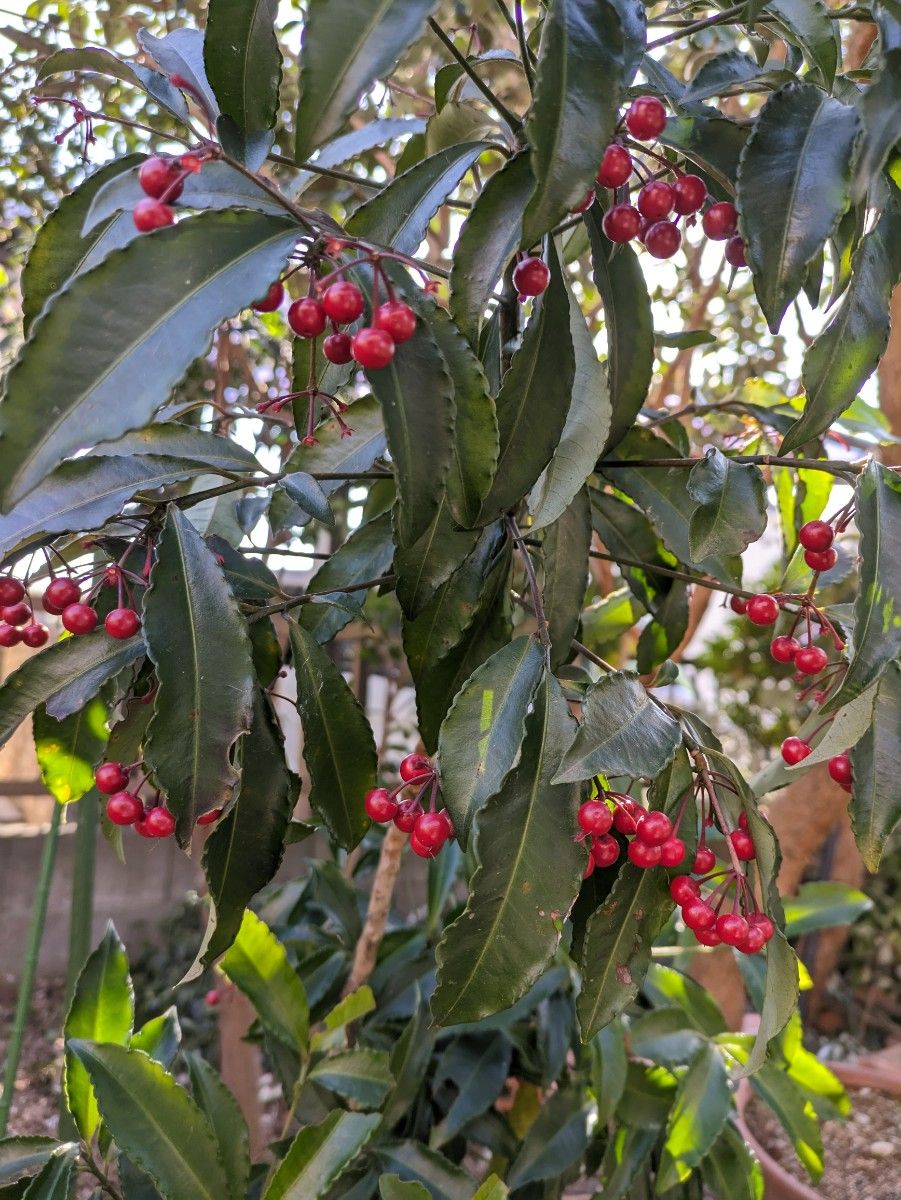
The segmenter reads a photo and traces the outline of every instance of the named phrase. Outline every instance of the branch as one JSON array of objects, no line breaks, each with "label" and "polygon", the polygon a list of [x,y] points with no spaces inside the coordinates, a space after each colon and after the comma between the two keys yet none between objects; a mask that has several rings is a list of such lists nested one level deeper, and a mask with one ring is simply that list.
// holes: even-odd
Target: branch
[{"label": "branch", "polygon": [[347,593],[361,590],[365,590],[385,584],[394,583],[396,577],[392,574],[387,574],[358,583],[345,585],[325,591],[307,592],[300,596],[293,597],[289,600],[254,610],[248,618],[248,623],[253,623],[267,616],[277,613],[285,613],[317,598],[330,596],[339,591]]},{"label": "branch", "polygon": [[428,21],[429,26],[456,61],[488,101],[498,112],[515,132],[519,133],[523,129],[522,121],[502,103],[491,89],[481,78],[472,66],[434,19],[430,17]]},{"label": "branch", "polygon": [[384,935],[395,885],[400,866],[405,836],[392,822],[387,828],[380,851],[378,864],[373,878],[366,918],[360,937],[356,944],[350,973],[342,990],[342,998],[356,990],[368,981],[376,965],[378,950]]},{"label": "branch", "polygon": [[589,550],[589,556],[615,563],[620,566],[630,567],[645,570],[706,588],[713,591],[719,591],[745,598],[750,598],[754,593],[716,581],[706,576],[700,576],[670,568],[618,556],[595,550]]},{"label": "branch", "polygon": [[746,10],[746,4],[737,4],[730,8],[703,19],[682,25],[672,33],[647,44],[646,51],[654,49],[713,26],[732,22]]},{"label": "branch", "polygon": [[528,581],[534,614],[536,618],[539,640],[546,651],[550,651],[551,643],[547,620],[543,607],[542,599],[531,557],[518,528],[515,520],[511,515],[506,518],[510,535],[522,559]]},{"label": "branch", "polygon": [[[839,476],[859,473],[865,469],[868,459],[854,461],[822,460],[804,459],[771,455],[728,455],[730,462],[767,466],[781,466],[790,468],[816,470]],[[596,465],[597,472],[609,469],[642,467],[647,468],[684,468],[691,469],[703,459],[690,457],[680,458],[638,458],[630,460],[600,460]]]}]

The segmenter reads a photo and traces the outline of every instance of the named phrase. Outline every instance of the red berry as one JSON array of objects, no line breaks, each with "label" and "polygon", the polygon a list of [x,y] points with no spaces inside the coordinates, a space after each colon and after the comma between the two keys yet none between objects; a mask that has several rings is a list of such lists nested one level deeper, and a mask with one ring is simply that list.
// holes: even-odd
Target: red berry
[{"label": "red berry", "polygon": [[173,160],[157,156],[152,156],[143,162],[139,168],[138,177],[139,184],[147,196],[159,200],[164,197],[168,201],[176,201],[183,191],[182,172]]},{"label": "red berry", "polygon": [[118,639],[126,639],[133,636],[140,627],[140,619],[136,611],[128,608],[114,608],[106,617],[104,623],[106,631],[111,637]]},{"label": "red berry", "polygon": [[578,823],[581,829],[586,833],[600,837],[608,833],[613,826],[613,814],[605,804],[597,800],[589,800],[580,807],[578,814]]},{"label": "red berry", "polygon": [[775,926],[769,917],[765,914],[761,912],[756,912],[749,916],[748,921],[749,926],[755,927],[761,930],[764,936],[764,941],[767,942],[773,937],[775,930]]},{"label": "red berry", "polygon": [[4,577],[0,577],[0,608],[14,605],[21,601],[25,595],[25,588],[20,581],[8,576]]},{"label": "red berry", "polygon": [[705,183],[699,176],[688,174],[679,177],[673,185],[675,211],[681,215],[690,215],[700,210],[706,200],[707,192]]},{"label": "red berry", "polygon": [[725,258],[727,263],[735,268],[742,268],[747,266],[744,240],[739,236],[734,236],[728,240],[725,250]]},{"label": "red berry", "polygon": [[352,343],[353,358],[363,367],[369,369],[378,369],[386,367],[394,357],[395,343],[391,336],[384,331],[373,327],[364,327],[353,336]]},{"label": "red berry", "polygon": [[179,164],[184,170],[197,175],[202,170],[203,160],[197,155],[189,152],[181,155],[178,160]]},{"label": "red berry", "polygon": [[742,597],[733,594],[730,598],[729,604],[732,611],[739,615],[743,615],[746,613],[748,601]]},{"label": "red berry", "polygon": [[363,313],[365,305],[363,294],[357,285],[348,281],[340,280],[328,286],[322,297],[322,305],[329,319],[338,324],[345,324],[355,321]]},{"label": "red berry", "polygon": [[643,186],[638,195],[636,206],[642,215],[652,221],[659,221],[666,217],[673,211],[675,200],[674,188],[663,180],[652,180]]},{"label": "red berry", "polygon": [[658,221],[649,228],[644,238],[644,243],[649,253],[661,260],[669,258],[676,253],[681,244],[681,234],[678,228],[674,223],[667,221]]},{"label": "red berry", "polygon": [[611,866],[617,861],[620,855],[620,844],[613,837],[608,834],[594,840],[591,849],[591,858],[595,865],[602,868]]},{"label": "red berry", "polygon": [[415,313],[405,302],[394,300],[382,304],[375,313],[374,326],[388,334],[396,344],[401,344],[413,338],[416,328],[416,320]]},{"label": "red berry", "polygon": [[595,869],[595,863],[590,853],[582,874],[582,879],[587,880],[593,873]]},{"label": "red berry", "polygon": [[306,338],[313,338],[322,333],[326,325],[326,314],[321,302],[312,297],[306,297],[292,303],[289,307],[287,315],[288,324],[296,335]]},{"label": "red berry", "polygon": [[744,830],[748,831],[749,825],[747,815],[743,810],[739,815],[738,820],[739,827]]},{"label": "red berry", "polygon": [[353,357],[351,337],[347,333],[340,332],[329,335],[324,339],[322,349],[326,359],[335,364],[345,364],[351,361]]},{"label": "red berry", "polygon": [[695,930],[693,931],[698,942],[707,947],[715,947],[722,944],[721,938],[713,929],[701,930]]},{"label": "red berry", "polygon": [[11,648],[16,645],[21,641],[21,635],[18,629],[4,621],[0,621],[0,647],[7,648]]},{"label": "red berry", "polygon": [[170,206],[156,199],[146,197],[136,203],[132,213],[134,225],[139,232],[149,232],[173,224],[175,219],[174,211]]},{"label": "red berry", "polygon": [[398,811],[393,819],[395,826],[405,833],[410,833],[414,827],[415,823],[420,811],[418,807],[410,806],[411,807],[398,806]]},{"label": "red berry", "polygon": [[148,835],[155,838],[165,838],[170,836],[175,832],[176,822],[174,815],[166,808],[159,806],[149,810],[143,820]]},{"label": "red berry", "polygon": [[838,561],[838,554],[834,546],[823,551],[805,550],[804,557],[806,564],[813,570],[817,572],[823,572],[832,569]]},{"label": "red berry", "polygon": [[30,648],[36,649],[46,644],[50,635],[49,629],[43,624],[32,621],[23,628],[21,632],[21,639],[24,644]]},{"label": "red berry", "polygon": [[783,635],[775,638],[772,642],[770,648],[771,655],[774,660],[781,663],[786,663],[793,662],[796,654],[801,647],[800,643],[794,637]]},{"label": "red berry", "polygon": [[617,805],[614,812],[613,823],[613,827],[619,832],[623,834],[633,834],[636,829],[636,819],[624,805]]},{"label": "red berry", "polygon": [[110,795],[107,804],[106,810],[108,818],[113,824],[125,826],[134,824],[143,815],[143,806],[139,798],[133,794],[123,790]]},{"label": "red berry", "polygon": [[704,846],[699,848],[696,852],[693,862],[692,869],[693,873],[701,875],[705,875],[711,871],[716,863],[716,857],[713,851],[708,847]]},{"label": "red berry", "polygon": [[640,232],[642,221],[641,215],[635,207],[625,203],[613,205],[605,214],[602,221],[602,228],[604,233],[610,241],[617,243],[624,243],[636,237]]},{"label": "red berry", "polygon": [[677,875],[671,881],[669,887],[670,893],[674,901],[680,906],[685,905],[699,898],[699,884],[688,875]]},{"label": "red berry", "polygon": [[736,913],[724,913],[717,918],[715,928],[718,935],[725,944],[737,947],[746,938],[749,928],[749,924],[742,916]]},{"label": "red berry", "polygon": [[2,620],[11,625],[16,626],[23,626],[32,619],[32,611],[28,603],[24,602],[19,603],[4,607],[0,613]]},{"label": "red berry", "polygon": [[73,634],[80,635],[92,632],[97,624],[98,619],[96,611],[88,605],[77,602],[66,607],[62,614],[62,623],[66,630]]},{"label": "red berry", "polygon": [[434,773],[434,768],[430,759],[426,756],[415,753],[404,757],[399,766],[399,772],[401,779],[405,782],[409,782],[420,777]]},{"label": "red berry", "polygon": [[736,829],[729,834],[729,839],[737,857],[743,861],[751,861],[755,856],[755,848],[753,840],[749,833],[742,829]]},{"label": "red berry", "polygon": [[633,136],[643,141],[657,137],[665,127],[666,121],[666,115],[664,107],[660,100],[653,96],[641,96],[633,100],[626,114],[625,121],[626,127]]},{"label": "red berry", "polygon": [[774,624],[779,614],[779,604],[775,597],[765,594],[759,594],[751,597],[747,602],[746,612],[750,621],[756,625],[763,626]]},{"label": "red berry", "polygon": [[833,780],[850,792],[853,780],[851,761],[847,752],[843,752],[829,759],[827,765],[828,772]]},{"label": "red berry", "polygon": [[371,820],[381,823],[391,821],[398,814],[398,805],[391,797],[389,791],[384,788],[376,788],[369,791],[365,798],[365,810]]},{"label": "red berry", "polygon": [[800,762],[812,753],[811,747],[801,739],[797,737],[789,737],[784,740],[781,747],[781,754],[785,762],[790,765],[794,765]]},{"label": "red berry", "polygon": [[663,812],[655,811],[644,814],[638,821],[636,828],[637,837],[648,845],[660,846],[671,837],[673,830],[672,822]]},{"label": "red berry", "polygon": [[550,270],[542,259],[535,257],[525,257],[518,262],[513,273],[513,282],[519,293],[525,296],[537,296],[545,291],[550,281]]},{"label": "red berry", "polygon": [[199,826],[206,826],[214,824],[221,818],[223,810],[220,806],[205,812],[198,817],[196,823]]},{"label": "red berry", "polygon": [[661,857],[660,846],[647,843],[642,840],[636,838],[629,843],[627,853],[630,861],[635,865],[642,868],[649,868],[659,864]]},{"label": "red berry", "polygon": [[104,762],[97,767],[94,773],[95,784],[100,791],[106,794],[111,794],[125,790],[128,782],[128,774],[119,762]]},{"label": "red berry", "polygon": [[447,840],[453,840],[456,836],[453,824],[447,809],[442,809],[439,814],[445,822],[445,826],[447,830]]},{"label": "red berry", "polygon": [[425,812],[417,817],[411,836],[416,838],[425,846],[437,850],[447,841],[448,833],[447,823],[442,813],[436,812]]},{"label": "red berry", "polygon": [[591,188],[580,203],[570,210],[571,214],[575,215],[579,215],[588,210],[595,198],[595,192]]},{"label": "red berry", "polygon": [[685,844],[679,837],[670,837],[660,845],[660,862],[663,867],[672,868],[680,865],[684,860],[686,852]]},{"label": "red berry", "polygon": [[206,1004],[210,1007],[215,1007],[220,1003],[221,995],[219,991],[215,989],[207,991],[204,998]]},{"label": "red berry", "polygon": [[263,298],[254,302],[251,307],[258,312],[269,312],[277,310],[281,305],[284,299],[285,292],[284,285],[278,280],[271,284],[267,292]]},{"label": "red berry", "polygon": [[713,908],[701,899],[697,898],[683,905],[682,918],[686,926],[695,931],[708,929],[712,928],[716,920],[716,915]]},{"label": "red berry", "polygon": [[759,927],[749,924],[748,932],[743,939],[737,946],[737,949],[744,954],[751,955],[758,953],[762,949],[765,944],[766,940],[762,931]]},{"label": "red berry", "polygon": [[431,846],[422,841],[417,835],[415,828],[410,834],[410,849],[419,857],[430,859],[435,858],[439,852],[440,847]]},{"label": "red berry", "polygon": [[813,520],[804,524],[799,531],[799,542],[804,549],[819,552],[827,551],[832,545],[835,534],[832,526],[823,520]]},{"label": "red berry", "polygon": [[632,172],[633,167],[631,155],[625,147],[617,144],[611,144],[606,148],[596,176],[597,183],[601,186],[609,188],[616,188],[626,183]]},{"label": "red berry", "polygon": [[76,603],[80,598],[81,590],[78,584],[72,579],[68,577],[56,577],[49,583],[43,594],[42,603],[46,611],[51,612],[57,615],[70,604]]},{"label": "red berry", "polygon": [[718,202],[706,211],[702,219],[702,226],[705,233],[711,240],[728,240],[735,235],[737,227],[737,211],[734,205],[728,202]]},{"label": "red berry", "polygon": [[795,657],[795,666],[801,674],[811,676],[817,674],[825,668],[828,662],[828,656],[822,648],[815,646],[805,646],[798,651]]}]

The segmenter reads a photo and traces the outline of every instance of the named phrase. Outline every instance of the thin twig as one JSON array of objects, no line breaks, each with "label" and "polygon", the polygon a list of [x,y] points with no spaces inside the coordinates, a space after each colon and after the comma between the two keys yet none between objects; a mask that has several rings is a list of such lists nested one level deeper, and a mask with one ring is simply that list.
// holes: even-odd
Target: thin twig
[{"label": "thin twig", "polygon": [[[855,461],[817,460],[771,455],[728,455],[730,462],[768,466],[781,466],[791,468],[816,470],[839,476],[859,473],[865,469],[868,459]],[[704,459],[691,457],[675,458],[638,458],[630,460],[607,459],[599,461],[595,466],[598,471],[623,468],[685,468],[690,469],[698,465]]]},{"label": "thin twig", "polygon": [[516,31],[523,66],[530,91],[534,90],[534,76],[532,70],[532,56],[529,50],[521,4],[520,0],[515,0],[514,8]]},{"label": "thin twig", "polygon": [[488,85],[481,78],[468,61],[436,21],[430,17],[428,21],[429,26],[458,64],[470,78],[475,85],[515,132],[519,133],[522,129],[522,121],[503,104]]},{"label": "thin twig", "polygon": [[334,587],[326,591],[307,592],[302,595],[294,597],[286,601],[256,609],[248,618],[248,623],[253,623],[267,616],[277,613],[285,613],[308,602],[312,602],[317,598],[330,596],[338,592],[347,593],[369,589],[386,584],[394,583],[396,578],[393,574],[386,574],[362,582]]},{"label": "thin twig", "polygon": [[709,17],[682,25],[672,33],[649,43],[646,48],[648,51],[688,36],[696,32],[718,25],[731,22],[741,15],[747,7],[745,4],[736,4],[730,8],[717,13]]},{"label": "thin twig", "polygon": [[521,535],[515,520],[512,516],[508,516],[506,520],[512,540],[522,559],[527,578],[540,641],[545,650],[550,651],[551,643],[547,619],[544,611],[542,599],[530,553]]}]

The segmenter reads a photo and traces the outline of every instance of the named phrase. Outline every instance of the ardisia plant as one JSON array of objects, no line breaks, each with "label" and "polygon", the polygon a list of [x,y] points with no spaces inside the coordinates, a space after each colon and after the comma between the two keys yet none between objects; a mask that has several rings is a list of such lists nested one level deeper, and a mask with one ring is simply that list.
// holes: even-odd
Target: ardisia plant
[{"label": "ardisia plant", "polygon": [[[794,1028],[800,968],[784,931],[779,845],[759,799],[821,763],[846,791],[858,844],[871,870],[898,819],[901,480],[881,459],[885,431],[864,389],[888,341],[888,303],[898,274],[897,13],[890,5],[826,11],[816,0],[694,14],[619,0],[488,6],[464,39],[450,15],[426,0],[311,0],[298,55],[274,11],[211,0],[205,28],[138,33],[139,59],[92,46],[56,50],[37,67],[36,122],[61,104],[75,119],[55,136],[111,151],[39,228],[21,276],[25,337],[7,373],[0,411],[0,646],[34,649],[0,687],[0,742],[31,714],[42,777],[61,803],[103,804],[103,830],[121,853],[123,827],[188,848],[200,837],[211,914],[191,976],[233,956],[250,904],[309,826],[292,817],[300,796],[336,855],[350,855],[383,824],[362,945],[372,971],[405,842],[437,872],[464,855],[467,901],[439,938],[428,1011],[434,1028],[479,1028],[521,1002],[570,946],[579,1035],[588,1046],[637,1000],[662,931],[689,929],[695,953],[734,947],[752,982],[761,1022],[733,1063],[735,1076],[766,1071]],[[772,630],[773,673],[794,674],[800,717],[795,739],[751,782],[728,751],[730,730],[704,714],[685,653],[700,595],[718,596],[753,627]],[[755,381],[708,329],[687,327],[651,295],[689,257],[707,292],[765,343]],[[396,687],[413,684],[420,746],[399,765],[375,737],[346,631]],[[677,408],[654,383],[671,350],[701,349],[691,393]],[[772,367],[777,348],[811,309],[799,387]],[[278,714],[294,704],[303,730],[303,786]],[[863,21],[876,29],[867,57],[842,64],[842,48]],[[155,1180],[163,1200],[185,1200],[182,1179]],[[779,563],[762,543],[772,519],[783,539]],[[108,112],[81,96],[113,90]],[[308,1193],[269,1181],[267,1197]],[[697,68],[698,38],[719,51]],[[5,1124],[15,1052],[0,1112]]]}]

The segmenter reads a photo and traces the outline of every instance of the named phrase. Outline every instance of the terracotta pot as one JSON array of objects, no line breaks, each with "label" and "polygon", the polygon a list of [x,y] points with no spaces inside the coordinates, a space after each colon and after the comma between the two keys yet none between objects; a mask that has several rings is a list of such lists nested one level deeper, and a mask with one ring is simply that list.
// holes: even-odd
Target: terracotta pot
[{"label": "terracotta pot", "polygon": [[[750,1131],[744,1119],[745,1110],[754,1093],[748,1080],[741,1080],[736,1096],[739,1129],[760,1162],[765,1182],[764,1200],[822,1200],[821,1193],[813,1186],[796,1178],[783,1168],[758,1141]],[[896,1053],[891,1052],[876,1054],[849,1062],[830,1062],[826,1064],[849,1091],[865,1087],[901,1096],[901,1076]]]}]

